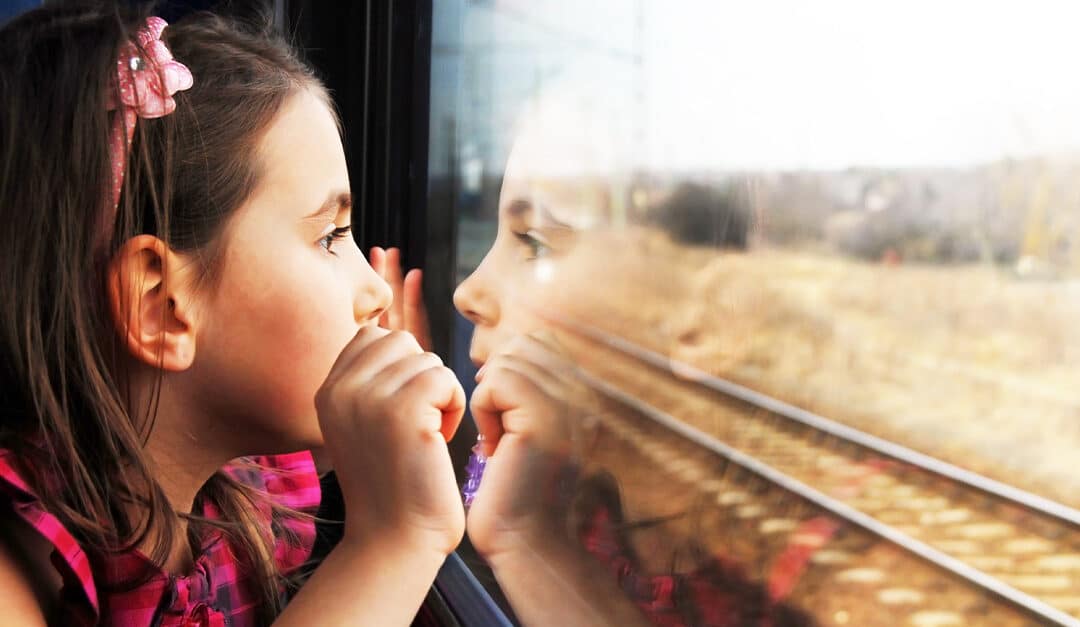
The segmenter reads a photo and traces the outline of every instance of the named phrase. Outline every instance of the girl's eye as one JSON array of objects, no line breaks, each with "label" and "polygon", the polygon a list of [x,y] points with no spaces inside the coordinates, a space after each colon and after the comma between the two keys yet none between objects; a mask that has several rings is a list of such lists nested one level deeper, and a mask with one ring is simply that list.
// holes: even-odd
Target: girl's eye
[{"label": "girl's eye", "polygon": [[337,254],[332,250],[334,243],[347,237],[351,231],[351,225],[336,228],[324,236],[319,241],[319,245],[327,252],[333,255]]},{"label": "girl's eye", "polygon": [[552,251],[550,244],[537,232],[533,230],[523,232],[515,232],[514,235],[519,241],[529,249],[530,253],[526,259],[530,261],[542,258],[548,256]]}]

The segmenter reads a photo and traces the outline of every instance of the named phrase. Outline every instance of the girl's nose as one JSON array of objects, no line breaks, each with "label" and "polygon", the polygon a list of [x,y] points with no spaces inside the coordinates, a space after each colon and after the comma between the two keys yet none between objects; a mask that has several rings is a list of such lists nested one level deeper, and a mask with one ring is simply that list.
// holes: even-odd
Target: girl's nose
[{"label": "girl's nose", "polygon": [[481,274],[480,268],[459,285],[454,294],[454,303],[459,312],[476,325],[496,326],[498,322],[500,313],[498,302],[486,285]]},{"label": "girl's nose", "polygon": [[354,317],[358,323],[364,323],[372,320],[376,320],[391,306],[393,299],[393,293],[388,283],[384,280],[368,265],[364,263],[365,267],[362,278],[358,286],[354,303]]}]

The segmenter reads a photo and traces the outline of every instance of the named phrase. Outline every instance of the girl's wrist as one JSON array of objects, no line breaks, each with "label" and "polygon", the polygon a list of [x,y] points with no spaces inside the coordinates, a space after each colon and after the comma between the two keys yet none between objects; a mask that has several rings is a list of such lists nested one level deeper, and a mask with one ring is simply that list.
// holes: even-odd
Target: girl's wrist
[{"label": "girl's wrist", "polygon": [[460,535],[454,540],[450,539],[452,535],[441,531],[414,529],[401,526],[379,529],[351,527],[347,521],[341,544],[346,545],[346,551],[364,552],[374,547],[383,547],[387,550],[400,554],[428,555],[440,565],[460,542]]},{"label": "girl's wrist", "polygon": [[344,560],[378,564],[408,564],[408,569],[415,577],[425,577],[429,575],[432,580],[447,558],[448,552],[420,539],[401,536],[396,537],[390,536],[371,538],[359,538],[346,534],[333,551],[342,555]]},{"label": "girl's wrist", "polygon": [[528,523],[509,529],[503,529],[481,547],[474,545],[481,557],[495,570],[509,562],[517,562],[524,558],[532,559],[539,555],[559,553],[572,548],[572,542],[565,530],[566,522],[563,516],[546,515],[537,517]]},{"label": "girl's wrist", "polygon": [[356,624],[361,616],[363,624],[382,625],[406,625],[412,619],[445,560],[445,553],[407,538],[346,533],[338,544],[334,547],[278,618],[274,625],[310,625],[313,614],[319,616],[321,624]]},{"label": "girl's wrist", "polygon": [[479,538],[473,538],[473,544],[480,556],[490,563],[508,555],[512,557],[536,552],[561,551],[575,546],[569,528],[572,501],[576,491],[581,468],[566,455],[558,455],[550,465],[551,475],[541,483],[527,513],[519,513],[512,521],[504,519],[478,543]]}]

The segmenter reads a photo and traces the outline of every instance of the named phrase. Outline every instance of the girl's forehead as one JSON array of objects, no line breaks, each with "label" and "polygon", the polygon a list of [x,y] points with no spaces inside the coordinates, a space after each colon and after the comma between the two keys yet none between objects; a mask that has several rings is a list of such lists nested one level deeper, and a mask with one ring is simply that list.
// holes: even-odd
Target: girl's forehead
[{"label": "girl's forehead", "polygon": [[567,81],[565,88],[551,92],[526,107],[515,130],[504,172],[500,209],[510,218],[506,210],[519,201],[526,201],[533,207],[544,210],[556,220],[577,229],[584,229],[604,224],[627,192],[633,160],[626,138],[630,135],[622,128],[621,119],[607,108],[597,105],[601,100],[579,84]]},{"label": "girl's forehead", "polygon": [[556,226],[581,230],[600,225],[604,222],[604,216],[610,212],[612,197],[609,183],[594,177],[538,178],[512,179],[507,175],[500,198],[500,218],[523,221],[530,224]]},{"label": "girl's forehead", "polygon": [[260,152],[276,159],[273,166],[291,170],[304,167],[306,157],[318,157],[320,161],[312,164],[313,168],[326,165],[322,161],[344,162],[344,152],[335,120],[326,103],[308,89],[299,89],[282,107],[260,142]]},{"label": "girl's forehead", "polygon": [[263,167],[262,179],[252,198],[253,203],[264,205],[269,204],[302,218],[319,209],[330,198],[348,191],[348,174],[343,149],[334,118],[324,102],[308,90],[299,90],[284,106],[259,142],[258,151]]}]

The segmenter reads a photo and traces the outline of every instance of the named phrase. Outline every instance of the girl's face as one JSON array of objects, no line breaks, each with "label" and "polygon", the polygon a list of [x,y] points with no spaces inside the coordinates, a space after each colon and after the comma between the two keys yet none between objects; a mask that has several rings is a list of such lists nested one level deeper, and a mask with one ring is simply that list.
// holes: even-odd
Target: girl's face
[{"label": "girl's face", "polygon": [[363,325],[375,322],[392,300],[391,288],[374,272],[348,232],[350,224],[349,180],[342,144],[332,115],[322,100],[304,89],[287,103],[257,147],[263,169],[262,183],[249,200],[231,219],[224,234],[226,251],[220,286],[205,296],[191,376],[198,380],[194,389],[206,392],[200,402],[220,423],[221,436],[234,438],[252,451],[272,453],[321,445],[313,398],[340,352]]},{"label": "girl's face", "polygon": [[595,313],[594,306],[603,300],[597,281],[611,273],[613,259],[594,253],[592,246],[611,194],[610,176],[618,172],[614,149],[616,143],[593,131],[603,125],[589,113],[591,106],[570,95],[566,100],[553,90],[554,98],[537,102],[528,112],[509,152],[499,199],[497,239],[477,269],[455,290],[455,307],[475,325],[469,357],[480,366],[513,336],[534,332],[546,323],[533,312],[542,311],[587,318]]},{"label": "girl's face", "polygon": [[508,169],[501,192],[496,240],[478,267],[455,291],[454,302],[457,309],[475,325],[469,357],[479,367],[512,337],[538,330],[544,323],[532,313],[529,303],[552,302],[567,285],[565,276],[559,276],[558,290],[553,289],[556,275],[579,262],[573,256],[575,233],[570,227],[556,218],[527,181],[513,177],[512,169]]}]

